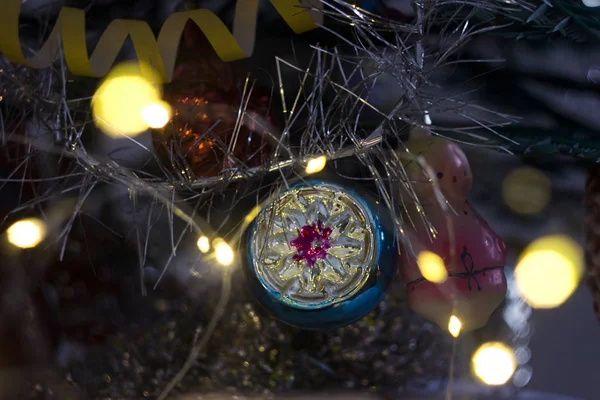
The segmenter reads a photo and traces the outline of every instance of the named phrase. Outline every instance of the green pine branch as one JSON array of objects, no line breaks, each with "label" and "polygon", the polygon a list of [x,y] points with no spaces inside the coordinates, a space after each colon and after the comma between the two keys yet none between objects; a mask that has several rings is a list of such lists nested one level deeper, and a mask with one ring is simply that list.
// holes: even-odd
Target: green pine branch
[{"label": "green pine branch", "polygon": [[[482,0],[475,6],[478,12],[474,14],[460,4],[454,4],[458,7],[449,10],[447,15],[451,15],[459,21],[461,17],[468,18],[477,18],[478,22],[500,27],[508,24],[510,26],[497,29],[493,34],[520,40],[551,40],[555,38],[564,37],[579,43],[594,41],[600,39],[600,7],[592,8],[585,6],[581,0]],[[466,10],[463,15],[455,11],[462,9]]]}]

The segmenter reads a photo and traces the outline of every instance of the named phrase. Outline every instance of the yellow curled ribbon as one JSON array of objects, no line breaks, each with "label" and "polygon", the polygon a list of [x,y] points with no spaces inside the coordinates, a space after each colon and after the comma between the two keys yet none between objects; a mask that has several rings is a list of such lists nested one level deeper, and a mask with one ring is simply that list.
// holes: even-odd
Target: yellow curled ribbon
[{"label": "yellow curled ribbon", "polygon": [[[62,38],[62,45],[67,67],[74,75],[94,77],[101,77],[107,74],[113,65],[120,50],[129,36],[132,40],[138,60],[150,64],[158,74],[157,78],[160,83],[170,82],[173,78],[177,53],[184,27],[188,20],[192,21],[200,28],[219,57],[225,62],[238,60],[250,57],[254,50],[259,0],[237,0],[232,33],[212,11],[203,9],[174,13],[164,22],[157,39],[147,23],[143,21],[119,19],[112,21],[100,38],[93,52],[89,57],[86,41],[85,14],[84,10],[68,7],[62,8],[51,34],[34,56],[28,58],[23,53],[19,35],[19,14],[22,0],[2,0],[3,5],[0,15],[0,52],[13,62],[33,68],[44,68],[52,65],[58,56]],[[270,2],[293,31],[298,34],[314,29],[323,22],[323,14],[318,10],[323,6],[319,0],[270,0]],[[309,6],[313,11],[305,12]]]}]

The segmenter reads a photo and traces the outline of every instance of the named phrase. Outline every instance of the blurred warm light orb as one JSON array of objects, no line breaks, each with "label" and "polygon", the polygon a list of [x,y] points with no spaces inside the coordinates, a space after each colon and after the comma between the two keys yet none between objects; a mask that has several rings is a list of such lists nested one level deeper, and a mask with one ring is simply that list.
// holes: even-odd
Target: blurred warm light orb
[{"label": "blurred warm light orb", "polygon": [[537,169],[529,167],[523,167],[513,171],[504,179],[502,187],[503,200],[508,207],[514,212],[520,214],[537,214],[544,210],[549,203],[551,198],[551,183],[548,177],[544,173]]},{"label": "blurred warm light orb", "polygon": [[327,161],[327,160],[326,156],[321,156],[311,159],[307,162],[306,171],[307,174],[312,174],[317,173],[321,171],[325,168]]},{"label": "blurred warm light orb", "polygon": [[441,257],[433,252],[427,251],[421,251],[417,256],[417,264],[424,278],[429,281],[435,283],[442,283],[446,281],[448,274],[443,261]]},{"label": "blurred warm light orb", "polygon": [[484,383],[488,385],[502,385],[508,382],[515,372],[517,365],[516,358],[513,350],[508,346],[500,342],[488,342],[479,347],[472,356],[472,365],[474,374]]},{"label": "blurred warm light orb", "polygon": [[249,214],[247,214],[245,218],[245,222],[249,224],[257,217],[261,210],[262,210],[260,206],[256,206],[251,210]]},{"label": "blurred warm light orb", "polygon": [[208,237],[204,236],[201,236],[198,240],[197,242],[197,246],[200,252],[205,253],[209,252],[210,248],[210,243]]},{"label": "blurred warm light orb", "polygon": [[228,266],[232,264],[234,260],[234,254],[233,250],[230,245],[225,242],[224,240],[220,239],[216,239],[213,243],[215,250],[215,258],[220,264],[224,266]]},{"label": "blurred warm light orb", "polygon": [[449,333],[454,337],[457,338],[460,334],[462,327],[462,323],[459,318],[454,315],[452,315],[449,320],[448,329]]},{"label": "blurred warm light orb", "polygon": [[125,63],[114,68],[105,79],[96,92],[92,101],[92,111],[96,125],[108,135],[115,138],[121,138],[125,135],[134,136],[143,132],[153,125],[162,123],[167,115],[166,120],[162,126],[168,122],[170,109],[166,109],[161,97],[160,87],[155,83],[154,76],[148,67],[141,66],[137,63]]},{"label": "blurred warm light orb", "polygon": [[143,121],[147,124],[147,126],[153,129],[159,129],[164,127],[169,121],[171,117],[171,108],[169,104],[165,102],[161,101],[162,102],[153,103],[145,106],[142,110],[142,117]]},{"label": "blurred warm light orb", "polygon": [[533,308],[554,308],[560,306],[571,296],[578,286],[584,271],[583,249],[573,240],[565,236],[548,236],[536,240],[525,249],[518,263],[514,273],[517,289],[522,298]]},{"label": "blurred warm light orb", "polygon": [[33,218],[31,219],[26,219],[16,222],[8,228],[7,233],[8,242],[17,247],[25,249],[33,248],[40,244],[44,239],[46,235],[46,227],[43,221]]}]

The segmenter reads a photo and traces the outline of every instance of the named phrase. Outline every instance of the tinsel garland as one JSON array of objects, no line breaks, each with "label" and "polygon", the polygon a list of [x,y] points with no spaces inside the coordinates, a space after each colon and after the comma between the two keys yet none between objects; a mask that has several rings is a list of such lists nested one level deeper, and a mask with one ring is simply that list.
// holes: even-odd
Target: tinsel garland
[{"label": "tinsel garland", "polygon": [[[569,130],[554,137],[521,134],[517,131],[502,131],[514,118],[488,109],[485,113],[502,121],[491,124],[472,116],[481,106],[431,93],[435,73],[453,64],[461,49],[470,39],[491,33],[534,39],[538,34],[518,28],[517,34],[506,29],[531,23],[537,32],[556,31],[578,40],[585,35],[575,29],[585,24],[585,32],[594,31],[595,18],[583,16],[585,9],[555,3],[562,14],[543,15],[543,3],[493,1],[468,3],[462,1],[418,2],[414,21],[402,22],[356,8],[341,0],[326,1],[326,15],[335,23],[323,27],[340,45],[329,47],[313,45],[308,62],[276,59],[278,71],[289,71],[275,79],[274,92],[281,87],[283,108],[287,111],[275,160],[257,167],[228,170],[209,178],[188,178],[167,169],[150,172],[127,167],[94,153],[85,135],[93,131],[88,111],[90,91],[95,82],[72,76],[60,64],[53,70],[32,71],[3,60],[0,78],[3,100],[2,121],[18,109],[16,121],[27,120],[35,134],[2,129],[2,139],[26,144],[31,156],[48,153],[63,161],[56,171],[44,171],[43,195],[35,196],[12,213],[36,206],[59,218],[61,229],[56,233],[61,254],[67,254],[75,218],[88,201],[94,205],[110,203],[113,199],[97,190],[104,185],[127,187],[134,212],[146,196],[153,207],[166,209],[171,219],[181,219],[194,234],[232,231],[232,244],[239,240],[241,227],[237,223],[220,224],[234,210],[241,216],[258,204],[256,186],[267,194],[298,178],[306,160],[324,154],[333,166],[351,159],[353,178],[373,187],[401,230],[405,223],[398,211],[401,191],[410,192],[411,185],[396,154],[411,129],[417,128],[464,142],[520,153],[531,151],[572,154],[596,160],[599,146],[594,142],[585,143]],[[214,306],[190,304],[186,299],[147,296],[143,302],[147,320],[157,322],[138,338],[115,335],[112,352],[103,349],[90,358],[100,360],[97,365],[74,364],[72,377],[86,392],[102,397],[132,398],[159,395],[189,355],[189,349],[206,339],[209,344],[200,350],[183,382],[174,382],[181,389],[221,390],[233,386],[252,393],[325,387],[333,382],[353,388],[396,393],[415,380],[445,376],[449,355],[439,333],[407,312],[400,290],[395,291],[371,316],[353,326],[328,333],[307,335],[266,318],[248,302],[247,294],[236,296],[226,307],[216,308],[220,322],[209,336],[204,336],[215,314]],[[370,91],[383,75],[391,77],[403,90],[391,109],[384,111],[373,104]],[[438,125],[427,118],[429,113],[446,111],[469,117],[472,126],[458,128]],[[142,239],[136,238],[141,266],[148,265]],[[179,244],[173,227],[166,232],[174,253]],[[221,295],[221,287],[211,288],[206,295],[213,300]],[[249,78],[241,96],[247,97],[253,89],[253,80]],[[215,199],[234,198],[214,210]],[[233,293],[239,293],[239,277],[233,276]],[[229,275],[224,273],[224,287],[230,296]],[[452,107],[440,107],[441,100],[451,100]],[[157,154],[149,154],[148,159],[160,164]],[[410,365],[406,378],[397,373]],[[193,206],[186,208],[179,199],[187,199]],[[152,211],[143,225],[151,226]],[[261,370],[261,375],[250,375],[249,370]],[[170,261],[158,268],[167,271]],[[433,34],[446,33],[446,40]],[[147,352],[149,359],[143,359],[139,354]],[[150,229],[140,236],[150,237]],[[239,115],[247,112],[242,104]],[[593,133],[584,137],[594,141]],[[429,224],[426,218],[417,223]],[[483,21],[475,26],[471,20]]]}]

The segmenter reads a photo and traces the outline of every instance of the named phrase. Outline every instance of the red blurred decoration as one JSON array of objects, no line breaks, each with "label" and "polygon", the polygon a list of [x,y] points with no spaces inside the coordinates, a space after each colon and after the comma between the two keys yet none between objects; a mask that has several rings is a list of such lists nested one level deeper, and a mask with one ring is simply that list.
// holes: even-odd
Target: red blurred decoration
[{"label": "red blurred decoration", "polygon": [[[154,131],[153,140],[159,156],[164,164],[189,178],[200,177],[212,177],[220,174],[223,169],[234,169],[260,166],[269,160],[271,149],[268,133],[272,123],[269,115],[270,91],[262,87],[254,87],[249,98],[251,79],[245,92],[243,88],[245,77],[237,77],[231,65],[221,61],[196,25],[188,23],[184,31],[173,82],[165,88],[165,99],[173,108],[173,118],[163,129]],[[238,126],[238,115],[242,104],[246,105],[246,115]]]},{"label": "red blurred decoration", "polygon": [[416,227],[407,232],[415,255],[423,251],[430,251],[442,257],[448,273],[448,279],[440,284],[427,281],[422,275],[415,259],[405,251],[400,264],[402,276],[407,285],[407,295],[409,306],[424,318],[447,330],[451,315],[458,317],[462,324],[462,332],[477,329],[486,324],[491,314],[504,300],[507,288],[506,278],[503,270],[506,259],[506,244],[468,203],[467,195],[472,186],[472,173],[465,155],[457,144],[439,138],[427,138],[408,141],[406,145],[412,154],[420,155],[430,168],[429,173],[435,174],[441,191],[453,211],[444,211],[434,197],[433,185],[427,172],[413,161],[406,167],[416,193],[422,203],[424,213],[436,230],[435,236],[420,221],[416,207],[409,205],[409,214]]}]

